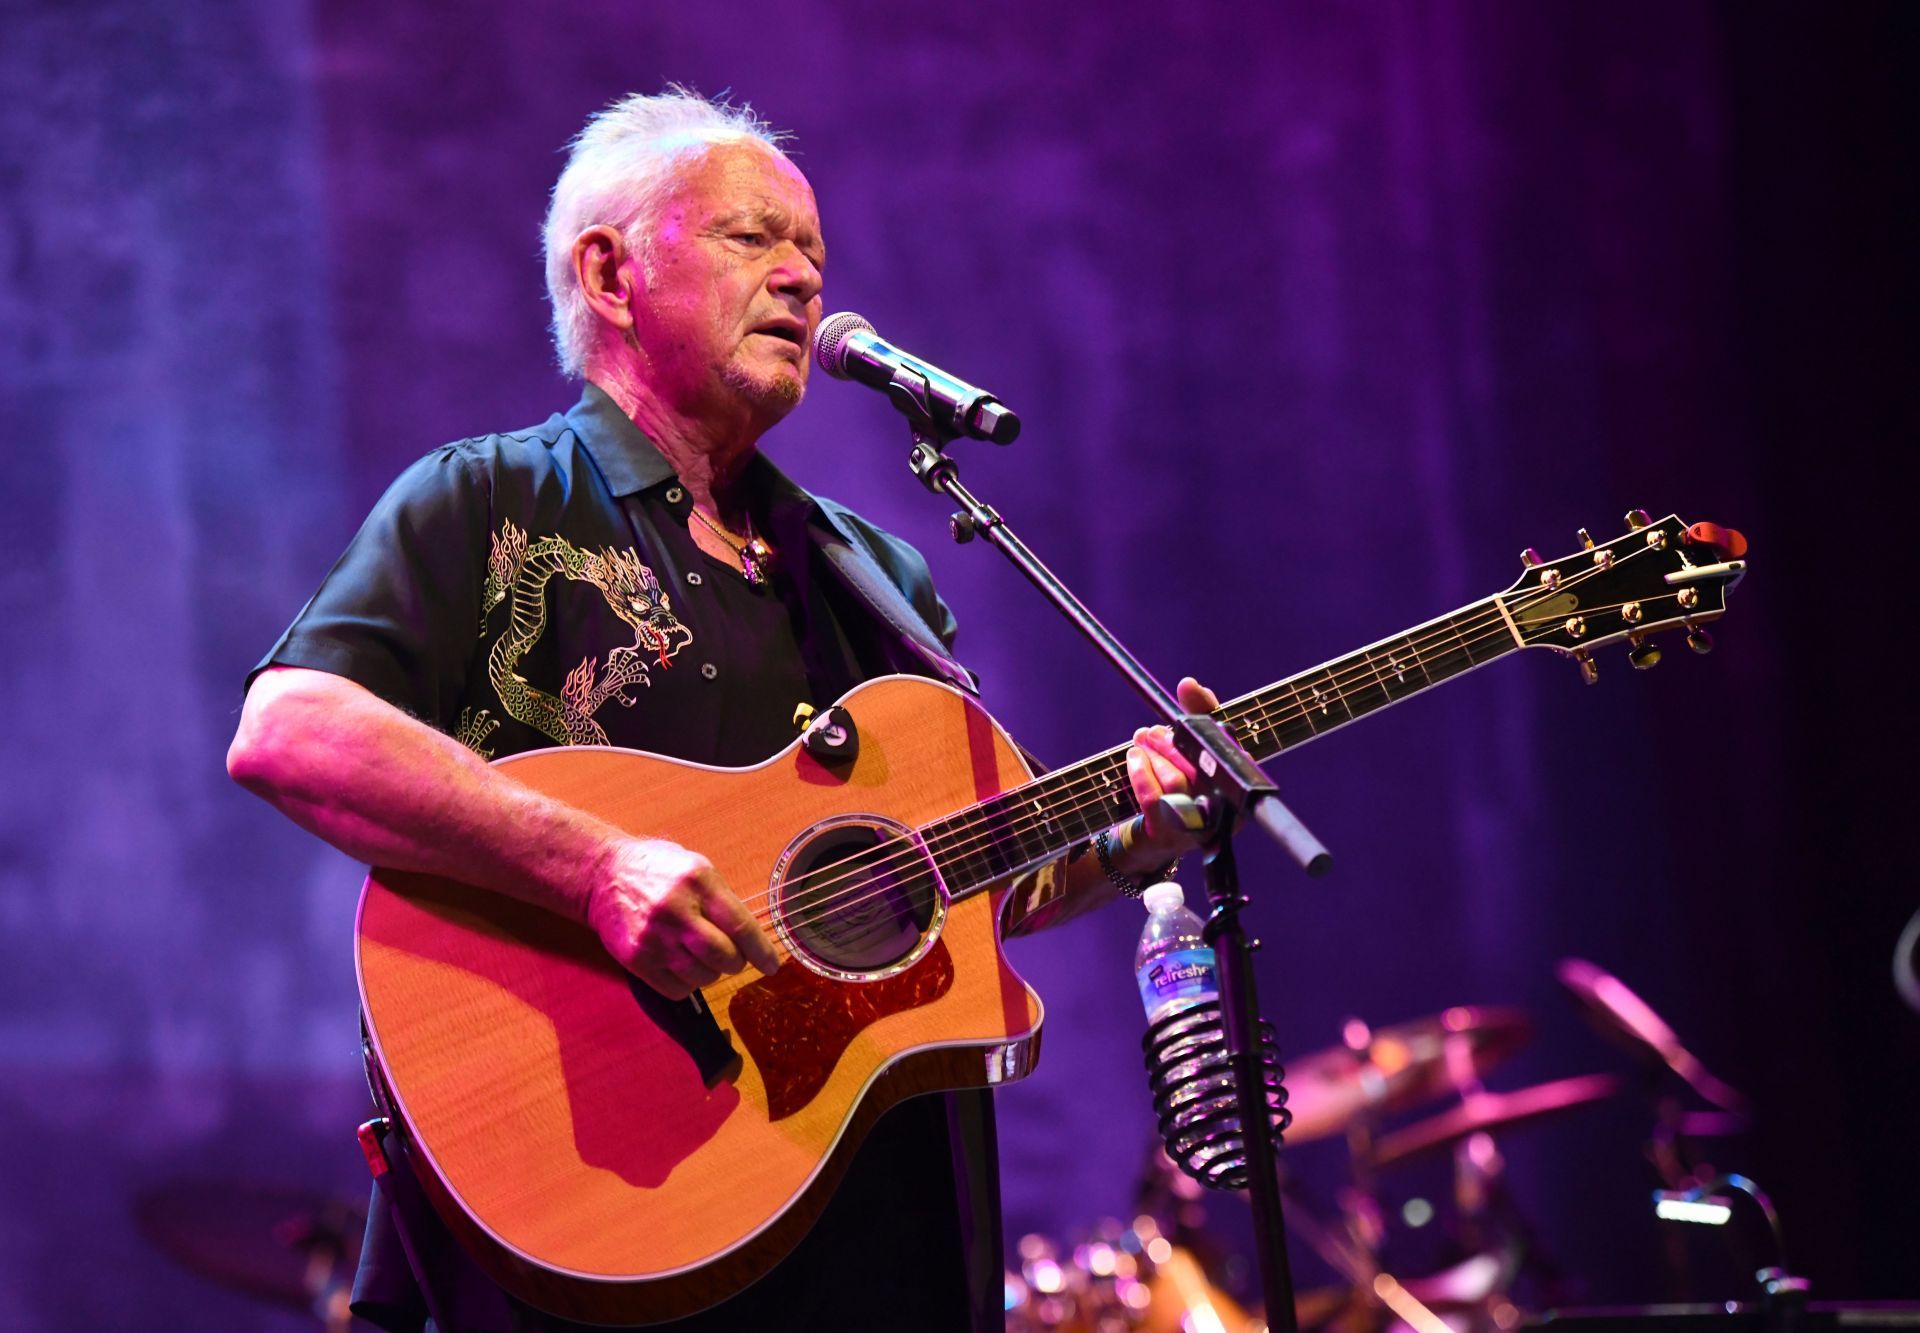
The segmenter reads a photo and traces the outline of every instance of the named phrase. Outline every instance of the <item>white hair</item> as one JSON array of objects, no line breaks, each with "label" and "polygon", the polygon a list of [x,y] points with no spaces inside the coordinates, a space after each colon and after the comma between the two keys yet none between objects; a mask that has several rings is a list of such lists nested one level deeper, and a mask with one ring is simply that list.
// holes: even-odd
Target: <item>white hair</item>
[{"label": "white hair", "polygon": [[675,169],[691,157],[721,142],[757,141],[777,153],[785,137],[758,118],[749,105],[708,98],[679,84],[669,84],[662,94],[631,94],[593,115],[568,146],[569,158],[554,188],[543,232],[545,276],[552,312],[552,333],[560,367],[571,376],[582,377],[595,333],[595,318],[581,293],[572,262],[572,246],[581,233],[596,224],[615,227],[645,262],[655,210],[668,193]]}]

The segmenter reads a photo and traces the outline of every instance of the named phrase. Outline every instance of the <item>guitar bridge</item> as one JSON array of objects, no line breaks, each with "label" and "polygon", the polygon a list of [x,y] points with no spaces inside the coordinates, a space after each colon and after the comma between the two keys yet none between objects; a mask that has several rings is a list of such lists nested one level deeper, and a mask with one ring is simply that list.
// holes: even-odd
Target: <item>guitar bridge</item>
[{"label": "guitar bridge", "polygon": [[658,1029],[676,1043],[692,1059],[705,1087],[710,1091],[723,1081],[729,1081],[740,1072],[741,1058],[726,1031],[719,1026],[699,991],[683,1001],[669,1000],[629,973],[628,987],[642,1010]]}]

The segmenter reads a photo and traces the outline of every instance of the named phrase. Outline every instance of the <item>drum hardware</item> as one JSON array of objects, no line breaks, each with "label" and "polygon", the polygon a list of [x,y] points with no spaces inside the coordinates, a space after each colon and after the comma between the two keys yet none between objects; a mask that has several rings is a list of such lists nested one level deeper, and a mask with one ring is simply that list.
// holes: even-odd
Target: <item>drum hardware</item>
[{"label": "drum hardware", "polygon": [[143,1237],[179,1266],[220,1285],[266,1302],[314,1314],[328,1330],[344,1333],[352,1321],[347,1307],[366,1219],[361,1204],[302,1188],[253,1182],[184,1179],[145,1190],[132,1202],[136,1223]]},{"label": "drum hardware", "polygon": [[[1337,1222],[1324,1221],[1331,1211],[1300,1182],[1282,1169],[1279,1178],[1288,1229],[1344,1281],[1337,1285],[1296,1292],[1296,1321],[1301,1328],[1363,1333],[1377,1329],[1395,1304],[1436,1325],[1440,1313],[1458,1310],[1462,1283],[1485,1269],[1485,1260],[1404,1283],[1381,1268],[1378,1243],[1370,1243],[1355,1211],[1379,1219],[1376,1201],[1344,1190]],[[1157,1142],[1148,1156],[1137,1196],[1143,1215],[1135,1223],[1136,1234],[1146,1238],[1142,1253],[1157,1264],[1148,1283],[1154,1295],[1145,1327],[1153,1332],[1238,1326],[1228,1317],[1219,1326],[1208,1321],[1222,1312],[1248,1320],[1248,1330],[1264,1329],[1264,1324],[1244,1312],[1211,1280],[1203,1292],[1195,1282],[1209,1273],[1227,1273],[1231,1267],[1205,1223],[1204,1190],[1177,1167]],[[1157,1217],[1167,1217],[1170,1204],[1177,1220],[1169,1235],[1156,1238]],[[1168,1295],[1179,1294],[1188,1304],[1171,1303]]]},{"label": "drum hardware", "polygon": [[1161,1232],[1155,1218],[1144,1213],[1129,1224],[1106,1218],[1091,1235],[1064,1254],[1049,1238],[1030,1234],[1019,1241],[1020,1272],[1005,1274],[1008,1333],[1180,1333],[1192,1329],[1218,1330],[1222,1333],[1265,1333],[1265,1321],[1247,1312],[1211,1278],[1199,1252]]},{"label": "drum hardware", "polygon": [[[1340,1194],[1337,1225],[1318,1221],[1326,1213],[1302,1201],[1291,1206],[1304,1220],[1296,1229],[1320,1256],[1354,1284],[1352,1303],[1336,1322],[1339,1333],[1375,1333],[1389,1323],[1428,1328],[1503,1330],[1516,1327],[1524,1316],[1508,1294],[1524,1272],[1552,1285],[1559,1272],[1504,1188],[1505,1163],[1494,1136],[1618,1095],[1623,1081],[1610,1074],[1585,1075],[1504,1093],[1485,1089],[1483,1077],[1531,1037],[1532,1023],[1517,1010],[1459,1006],[1425,1019],[1375,1030],[1359,1019],[1347,1020],[1342,1045],[1291,1063],[1288,1084],[1297,1122],[1310,1138],[1346,1134],[1352,1183]],[[1388,1235],[1376,1181],[1380,1173],[1450,1150],[1454,1165],[1452,1242],[1470,1257],[1436,1273],[1404,1280],[1383,1262]],[[1409,1125],[1383,1130],[1383,1117],[1450,1094],[1459,1099],[1453,1108]]]},{"label": "drum hardware", "polygon": [[1653,1195],[1656,1216],[1667,1221],[1726,1227],[1733,1216],[1732,1196],[1718,1192],[1728,1188],[1749,1199],[1768,1225],[1775,1263],[1756,1272],[1769,1328],[1791,1329],[1805,1306],[1811,1283],[1806,1279],[1793,1276],[1787,1270],[1787,1250],[1780,1218],[1769,1197],[1749,1177],[1729,1172],[1686,1190],[1656,1190]]},{"label": "drum hardware", "polygon": [[[1715,1193],[1731,1182],[1752,1183],[1743,1176],[1724,1176],[1704,1155],[1702,1140],[1723,1139],[1744,1131],[1751,1121],[1750,1102],[1744,1094],[1713,1075],[1647,1002],[1616,978],[1584,959],[1566,958],[1556,968],[1557,976],[1594,1028],[1635,1057],[1644,1073],[1653,1122],[1644,1152],[1661,1187],[1655,1194],[1656,1213],[1666,1220],[1725,1223],[1731,1216],[1731,1205]],[[1669,1230],[1664,1247],[1670,1296],[1683,1297],[1696,1290],[1692,1253],[1677,1231]],[[1773,1230],[1777,1262],[1785,1264],[1777,1217],[1762,1194],[1753,1199]],[[1710,1104],[1707,1109],[1689,1107],[1662,1076],[1669,1072],[1677,1077],[1682,1088]]]},{"label": "drum hardware", "polygon": [[1526,1125],[1613,1097],[1622,1090],[1622,1081],[1611,1073],[1571,1077],[1510,1092],[1475,1091],[1465,1096],[1455,1108],[1382,1137],[1376,1146],[1375,1165],[1382,1171],[1444,1148],[1464,1147],[1470,1160],[1496,1152],[1489,1137],[1485,1144],[1472,1143],[1476,1136]]},{"label": "drum hardware", "polygon": [[1750,1108],[1747,1097],[1711,1074],[1700,1060],[1682,1045],[1677,1035],[1646,1002],[1617,979],[1588,961],[1569,957],[1557,964],[1556,975],[1597,1031],[1651,1066],[1664,1065],[1713,1106],[1733,1117],[1744,1117]]},{"label": "drum hardware", "polygon": [[1351,1131],[1362,1118],[1403,1111],[1453,1089],[1447,1054],[1449,1037],[1478,1077],[1521,1048],[1532,1037],[1532,1023],[1517,1009],[1458,1005],[1433,1016],[1375,1030],[1358,1020],[1349,1020],[1343,1044],[1287,1061],[1288,1106],[1294,1117],[1284,1141],[1290,1146]]},{"label": "drum hardware", "polygon": [[1920,911],[1916,911],[1903,929],[1897,942],[1893,962],[1893,974],[1896,991],[1908,1006],[1920,1014]]}]

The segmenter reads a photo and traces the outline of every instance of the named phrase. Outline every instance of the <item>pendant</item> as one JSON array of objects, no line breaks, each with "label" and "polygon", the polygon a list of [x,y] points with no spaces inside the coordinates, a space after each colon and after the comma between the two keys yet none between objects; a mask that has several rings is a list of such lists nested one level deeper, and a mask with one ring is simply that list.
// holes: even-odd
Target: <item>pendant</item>
[{"label": "pendant", "polygon": [[755,535],[749,539],[746,544],[739,548],[738,553],[743,574],[748,583],[756,587],[766,584],[773,555],[771,548]]}]

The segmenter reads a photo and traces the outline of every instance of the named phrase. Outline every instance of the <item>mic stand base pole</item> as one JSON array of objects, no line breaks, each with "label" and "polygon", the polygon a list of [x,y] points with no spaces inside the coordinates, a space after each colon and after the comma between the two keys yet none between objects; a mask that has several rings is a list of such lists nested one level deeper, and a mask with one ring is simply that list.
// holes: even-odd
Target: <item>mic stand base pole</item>
[{"label": "mic stand base pole", "polygon": [[1261,1053],[1250,947],[1239,924],[1238,911],[1246,902],[1239,889],[1230,839],[1237,819],[1249,818],[1271,834],[1311,875],[1323,872],[1331,860],[1325,848],[1282,804],[1271,781],[1215,717],[1190,714],[1009,529],[998,512],[982,503],[960,482],[955,461],[943,451],[953,437],[939,428],[929,407],[925,382],[902,370],[889,387],[889,397],[907,418],[913,435],[910,468],[931,493],[947,495],[961,507],[951,520],[957,542],[983,535],[1085,636],[1172,727],[1176,741],[1199,772],[1197,786],[1211,798],[1203,802],[1220,829],[1207,843],[1207,883],[1212,906],[1204,937],[1215,949],[1224,1035],[1235,1080],[1267,1322],[1276,1333],[1297,1333],[1297,1319]]},{"label": "mic stand base pole", "polygon": [[1298,1333],[1293,1279],[1285,1243],[1285,1223],[1278,1179],[1275,1142],[1258,1034],[1258,1004],[1251,956],[1259,942],[1247,939],[1238,914],[1249,902],[1240,891],[1232,841],[1233,815],[1226,811],[1220,816],[1222,827],[1205,852],[1206,882],[1211,908],[1202,936],[1215,952],[1225,1046],[1236,1083],[1241,1134],[1245,1148],[1247,1180],[1268,1329],[1275,1333]]}]

